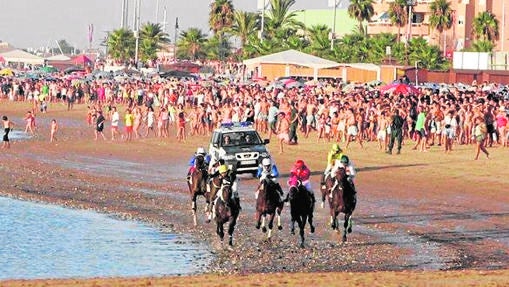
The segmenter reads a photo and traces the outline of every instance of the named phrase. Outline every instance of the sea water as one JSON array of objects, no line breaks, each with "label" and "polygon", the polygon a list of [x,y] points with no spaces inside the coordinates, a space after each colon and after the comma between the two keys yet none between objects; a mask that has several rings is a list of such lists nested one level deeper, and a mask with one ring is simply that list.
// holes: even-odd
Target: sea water
[{"label": "sea water", "polygon": [[163,232],[155,228],[139,222],[117,220],[107,215],[81,210],[68,209],[57,206],[23,201],[0,197],[0,280],[5,279],[87,278],[96,277],[112,277],[155,276],[202,273],[211,260],[211,256],[206,247],[190,237]]}]

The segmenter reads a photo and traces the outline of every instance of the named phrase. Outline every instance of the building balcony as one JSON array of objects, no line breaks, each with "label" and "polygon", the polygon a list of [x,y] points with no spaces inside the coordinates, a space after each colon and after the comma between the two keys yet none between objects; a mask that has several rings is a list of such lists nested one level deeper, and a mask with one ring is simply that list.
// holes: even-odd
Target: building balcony
[{"label": "building balcony", "polygon": [[[367,28],[367,34],[371,35],[385,33],[398,34],[398,26],[392,25],[390,21],[385,22],[381,21],[382,22],[369,22]],[[430,35],[430,29],[429,24],[425,23],[413,23],[411,31],[412,37],[416,37],[421,36],[425,37]],[[399,28],[399,32],[404,35],[407,34],[407,26],[402,26],[404,27]]]}]

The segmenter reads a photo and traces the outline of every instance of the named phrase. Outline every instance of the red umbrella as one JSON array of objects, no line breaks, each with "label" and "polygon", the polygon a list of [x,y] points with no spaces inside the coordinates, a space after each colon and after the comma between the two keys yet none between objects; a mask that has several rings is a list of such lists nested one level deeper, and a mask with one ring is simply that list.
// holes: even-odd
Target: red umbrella
[{"label": "red umbrella", "polygon": [[88,64],[92,62],[91,59],[84,55],[79,55],[73,59],[73,62],[77,65],[83,65]]},{"label": "red umbrella", "polygon": [[412,94],[417,94],[421,92],[416,88],[410,85],[405,84],[401,83],[394,83],[381,87],[379,92],[386,93],[401,94],[405,95]]}]

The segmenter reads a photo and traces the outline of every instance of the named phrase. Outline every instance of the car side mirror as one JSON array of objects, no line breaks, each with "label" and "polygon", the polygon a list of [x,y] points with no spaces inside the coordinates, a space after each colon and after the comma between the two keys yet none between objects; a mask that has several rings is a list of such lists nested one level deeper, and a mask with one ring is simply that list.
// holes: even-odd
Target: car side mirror
[{"label": "car side mirror", "polygon": [[264,146],[265,145],[270,143],[270,140],[268,139],[264,139],[263,142]]}]

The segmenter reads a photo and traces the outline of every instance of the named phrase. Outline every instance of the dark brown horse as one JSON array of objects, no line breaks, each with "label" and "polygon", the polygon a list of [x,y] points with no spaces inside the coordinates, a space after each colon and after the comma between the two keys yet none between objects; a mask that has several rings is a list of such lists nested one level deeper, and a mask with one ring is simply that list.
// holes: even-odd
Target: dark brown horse
[{"label": "dark brown horse", "polygon": [[190,176],[191,181],[188,181],[188,185],[191,197],[192,203],[192,208],[193,222],[195,227],[197,225],[196,204],[197,197],[202,194],[205,198],[208,205],[210,201],[207,193],[207,189],[206,184],[208,176],[203,156],[199,155],[195,159],[195,164],[194,169]]},{"label": "dark brown horse", "polygon": [[351,183],[348,181],[346,171],[344,168],[338,168],[333,178],[328,179],[326,184],[329,191],[327,194],[328,201],[329,201],[331,221],[331,228],[334,230],[338,230],[339,223],[337,218],[340,212],[345,215],[344,220],[344,230],[342,240],[344,243],[347,239],[347,233],[352,233],[352,224],[351,217],[356,205],[356,193]]},{"label": "dark brown horse", "polygon": [[213,212],[214,208],[215,201],[218,192],[221,187],[221,182],[222,180],[220,176],[216,176],[216,177],[211,178],[208,185],[207,196],[209,200],[208,203],[206,211],[208,217],[207,222],[210,222],[213,216],[215,216],[215,213]]},{"label": "dark brown horse", "polygon": [[279,231],[282,229],[281,220],[281,212],[285,203],[280,200],[280,197],[278,189],[280,188],[277,183],[270,179],[266,178],[260,184],[258,188],[258,195],[256,203],[256,228],[258,229],[262,226],[262,232],[267,232],[267,227],[265,226],[266,220],[267,215],[268,217],[268,229],[267,240],[271,239],[274,218],[277,213],[278,220],[277,222]]},{"label": "dark brown horse", "polygon": [[313,219],[314,203],[307,189],[299,182],[298,184],[290,187],[289,192],[289,196],[291,219],[291,234],[294,235],[295,234],[294,225],[297,221],[300,231],[299,230],[300,239],[300,247],[304,248],[304,229],[307,220],[311,228],[310,229],[311,233],[314,233],[315,228],[313,225]]},{"label": "dark brown horse", "polygon": [[233,193],[231,183],[225,180],[223,180],[221,188],[218,193],[218,197],[215,201],[214,207],[216,226],[216,232],[219,236],[222,243],[224,236],[224,224],[228,222],[229,245],[232,246],[233,244],[233,233],[235,228],[236,222],[240,212],[240,209],[236,201],[233,197]]}]

